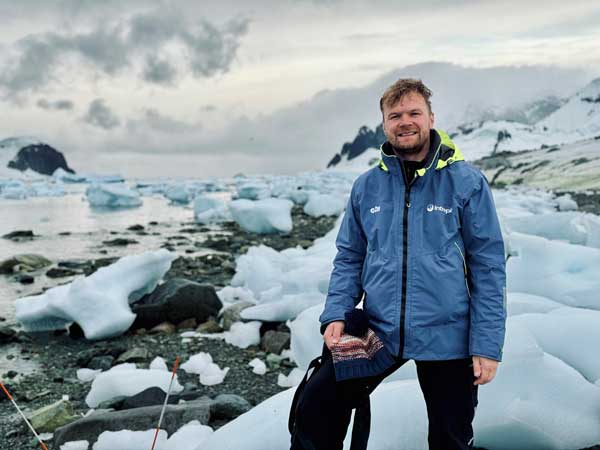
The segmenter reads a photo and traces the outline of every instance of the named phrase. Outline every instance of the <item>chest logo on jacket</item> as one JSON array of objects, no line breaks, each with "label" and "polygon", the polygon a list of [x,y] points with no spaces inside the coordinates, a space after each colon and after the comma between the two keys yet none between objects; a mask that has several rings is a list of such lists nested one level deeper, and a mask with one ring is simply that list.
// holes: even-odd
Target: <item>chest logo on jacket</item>
[{"label": "chest logo on jacket", "polygon": [[426,209],[428,213],[429,212],[432,212],[437,211],[442,212],[446,214],[448,214],[452,213],[452,208],[444,208],[444,207],[432,204],[428,204]]},{"label": "chest logo on jacket", "polygon": [[378,205],[376,206],[371,208],[370,211],[371,214],[374,214],[380,211],[380,206]]}]

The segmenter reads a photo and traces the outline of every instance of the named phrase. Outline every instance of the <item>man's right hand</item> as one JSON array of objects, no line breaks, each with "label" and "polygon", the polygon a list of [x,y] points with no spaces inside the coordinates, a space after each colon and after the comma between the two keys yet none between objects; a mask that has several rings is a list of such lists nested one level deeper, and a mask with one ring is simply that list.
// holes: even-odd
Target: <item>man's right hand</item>
[{"label": "man's right hand", "polygon": [[344,321],[334,321],[329,324],[326,328],[323,336],[327,347],[331,350],[332,345],[337,344],[344,331],[345,323]]}]

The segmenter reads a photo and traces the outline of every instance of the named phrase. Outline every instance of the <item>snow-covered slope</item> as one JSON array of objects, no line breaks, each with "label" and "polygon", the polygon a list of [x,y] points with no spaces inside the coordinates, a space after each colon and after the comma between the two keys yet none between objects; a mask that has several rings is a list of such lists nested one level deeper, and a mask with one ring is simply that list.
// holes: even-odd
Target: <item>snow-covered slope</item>
[{"label": "snow-covered slope", "polygon": [[594,80],[571,97],[565,104],[548,116],[533,126],[516,122],[500,121],[491,121],[461,126],[451,134],[467,158],[471,160],[503,151],[514,151],[538,149],[545,146],[561,145],[594,138],[600,135],[600,78]]},{"label": "snow-covered slope", "polygon": [[537,124],[541,127],[563,132],[569,134],[579,135],[581,139],[600,134],[600,78],[597,78],[580,91],[570,98],[568,102],[548,117]]},{"label": "snow-covered slope", "polygon": [[504,152],[492,157],[485,158],[477,162],[483,169],[488,179],[495,185],[523,184],[553,190],[571,190],[600,189],[600,139],[591,139],[584,141],[541,149],[516,153]]}]

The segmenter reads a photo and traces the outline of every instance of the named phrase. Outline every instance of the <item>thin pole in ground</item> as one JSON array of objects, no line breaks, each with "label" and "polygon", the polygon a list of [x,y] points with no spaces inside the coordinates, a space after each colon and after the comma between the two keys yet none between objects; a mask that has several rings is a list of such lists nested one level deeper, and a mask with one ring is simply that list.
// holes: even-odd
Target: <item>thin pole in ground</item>
[{"label": "thin pole in ground", "polygon": [[157,438],[163,418],[164,414],[170,394],[173,382],[175,378],[176,373],[179,363],[179,357],[176,357],[172,372],[172,375],[168,389],[163,405],[159,419],[159,421],[155,433],[152,445],[151,450],[154,450]]},{"label": "thin pole in ground", "polygon": [[11,395],[2,382],[0,382],[0,388],[5,394],[15,407],[23,419],[35,436],[41,445],[44,450],[49,450],[45,444],[35,430],[24,414],[19,407]]}]

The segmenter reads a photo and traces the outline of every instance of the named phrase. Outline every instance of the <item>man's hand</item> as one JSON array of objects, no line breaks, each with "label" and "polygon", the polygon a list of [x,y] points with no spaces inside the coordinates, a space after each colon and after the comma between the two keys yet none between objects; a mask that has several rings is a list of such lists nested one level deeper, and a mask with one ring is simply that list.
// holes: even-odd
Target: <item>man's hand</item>
[{"label": "man's hand", "polygon": [[472,356],[473,364],[473,372],[476,379],[473,384],[476,385],[482,385],[490,382],[495,376],[497,369],[498,365],[498,361],[480,356]]},{"label": "man's hand", "polygon": [[334,321],[327,326],[323,336],[326,344],[329,349],[331,349],[332,345],[337,344],[344,331],[345,323],[344,321]]}]

